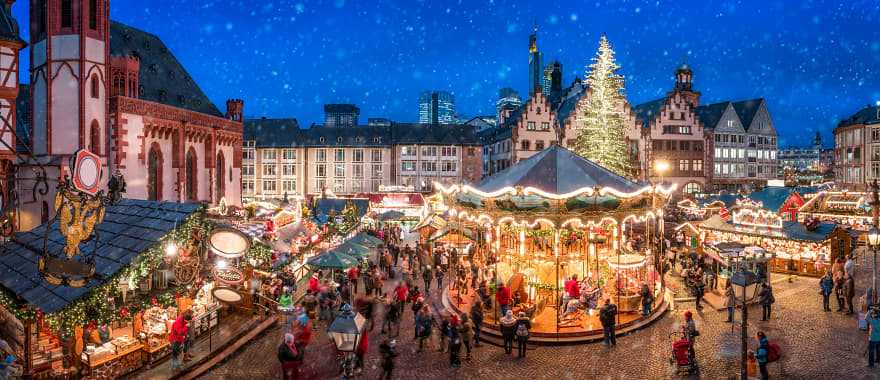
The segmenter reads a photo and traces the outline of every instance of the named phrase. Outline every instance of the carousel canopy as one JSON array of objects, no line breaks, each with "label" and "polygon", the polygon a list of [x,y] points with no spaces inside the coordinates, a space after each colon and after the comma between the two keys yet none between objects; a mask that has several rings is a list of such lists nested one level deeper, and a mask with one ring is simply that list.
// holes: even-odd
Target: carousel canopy
[{"label": "carousel canopy", "polygon": [[116,204],[107,206],[104,220],[94,227],[98,241],[96,253],[94,241],[89,240],[80,244],[80,250],[83,255],[94,255],[98,277],[79,288],[52,285],[46,282],[39,272],[37,264],[43,249],[44,235],[48,229],[48,250],[55,256],[61,255],[66,240],[59,230],[57,221],[49,225],[43,224],[30,231],[16,233],[11,240],[0,247],[0,284],[6,289],[46,313],[51,313],[64,309],[67,305],[90,292],[92,288],[99,286],[123,268],[131,264],[138,255],[158,243],[160,239],[181,224],[201,207],[197,204],[124,199]]},{"label": "carousel canopy", "polygon": [[606,187],[615,189],[621,192],[636,192],[647,185],[637,183],[619,175],[558,145],[552,146],[528,158],[497,174],[487,178],[474,187],[478,190],[484,192],[493,192],[508,187],[533,187],[549,193],[560,194],[570,193],[585,188],[601,188]]}]

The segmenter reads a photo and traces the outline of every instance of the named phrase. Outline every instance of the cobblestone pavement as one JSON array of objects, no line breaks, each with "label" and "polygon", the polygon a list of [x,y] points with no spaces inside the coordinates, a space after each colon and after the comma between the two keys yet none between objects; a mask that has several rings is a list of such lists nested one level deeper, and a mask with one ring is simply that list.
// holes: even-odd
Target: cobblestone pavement
[{"label": "cobblestone pavement", "polygon": [[[485,345],[476,349],[472,360],[456,370],[449,366],[448,355],[433,351],[416,353],[417,344],[412,341],[412,313],[408,309],[401,330],[394,379],[551,379],[562,380],[587,378],[610,379],[649,379],[676,378],[669,365],[671,339],[669,333],[677,330],[682,310],[693,305],[684,304],[651,326],[619,339],[617,347],[608,349],[601,344],[555,347],[534,347],[524,360],[505,355],[500,347]],[[771,378],[819,379],[832,378],[870,379],[880,377],[880,369],[872,371],[866,368],[865,349],[865,333],[858,331],[855,317],[833,312],[823,312],[816,279],[797,278],[790,282],[784,281],[775,284],[776,302],[770,322],[759,322],[760,308],[750,307],[749,335],[761,330],[782,347],[783,355],[779,362],[770,365]],[[716,379],[736,378],[739,372],[740,328],[724,322],[727,313],[707,309],[694,315],[701,335],[695,345],[702,376],[693,378]],[[245,347],[235,356],[213,370],[205,379],[280,379],[280,368],[275,355],[281,329],[275,329]],[[332,344],[318,333],[307,354],[301,377],[305,379],[328,379],[337,378]],[[382,339],[378,327],[370,336],[370,348],[365,373],[359,378],[376,379],[380,376],[378,346]],[[857,281],[862,290],[871,278],[863,265],[857,268]],[[433,292],[430,297],[435,307],[440,307],[439,295]],[[755,349],[756,341],[750,337],[750,348]]]}]

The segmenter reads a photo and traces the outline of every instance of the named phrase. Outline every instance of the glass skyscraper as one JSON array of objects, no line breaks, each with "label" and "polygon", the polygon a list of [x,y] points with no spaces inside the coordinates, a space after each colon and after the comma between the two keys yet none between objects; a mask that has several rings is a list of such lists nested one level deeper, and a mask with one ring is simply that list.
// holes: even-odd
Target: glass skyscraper
[{"label": "glass skyscraper", "polygon": [[419,123],[426,124],[454,124],[457,122],[455,114],[455,104],[454,95],[448,92],[442,91],[426,91],[421,93],[419,100]]}]

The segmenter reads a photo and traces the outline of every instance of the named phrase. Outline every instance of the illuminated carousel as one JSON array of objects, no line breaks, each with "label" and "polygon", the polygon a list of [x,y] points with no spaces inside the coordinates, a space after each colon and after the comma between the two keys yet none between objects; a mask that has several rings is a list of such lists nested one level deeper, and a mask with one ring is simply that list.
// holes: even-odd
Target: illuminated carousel
[{"label": "illuminated carousel", "polygon": [[[532,338],[553,341],[591,340],[602,333],[598,310],[608,298],[619,307],[618,327],[625,328],[650,319],[664,309],[660,276],[659,244],[663,226],[659,222],[663,207],[672,189],[634,182],[558,146],[553,146],[474,186],[453,186],[448,188],[436,184],[443,198],[438,207],[449,221],[464,228],[478,231],[476,262],[483,267],[481,278],[486,280],[489,290],[483,301],[486,326],[497,329],[498,309],[495,305],[495,293],[501,283],[509,288],[512,297],[511,308],[515,313],[524,312],[532,320]],[[464,313],[479,296],[473,291],[466,292],[450,291],[447,298],[452,307]],[[647,287],[653,298],[653,313],[644,318],[641,313],[643,287]]]}]

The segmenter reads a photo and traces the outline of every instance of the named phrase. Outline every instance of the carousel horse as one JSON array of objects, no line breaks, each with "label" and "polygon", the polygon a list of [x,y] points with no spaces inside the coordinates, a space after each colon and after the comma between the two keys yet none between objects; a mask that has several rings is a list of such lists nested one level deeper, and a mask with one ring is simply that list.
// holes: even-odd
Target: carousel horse
[{"label": "carousel horse", "polygon": [[595,288],[586,290],[581,292],[581,298],[579,302],[587,309],[596,309],[598,305],[602,295],[601,288],[597,287]]}]

